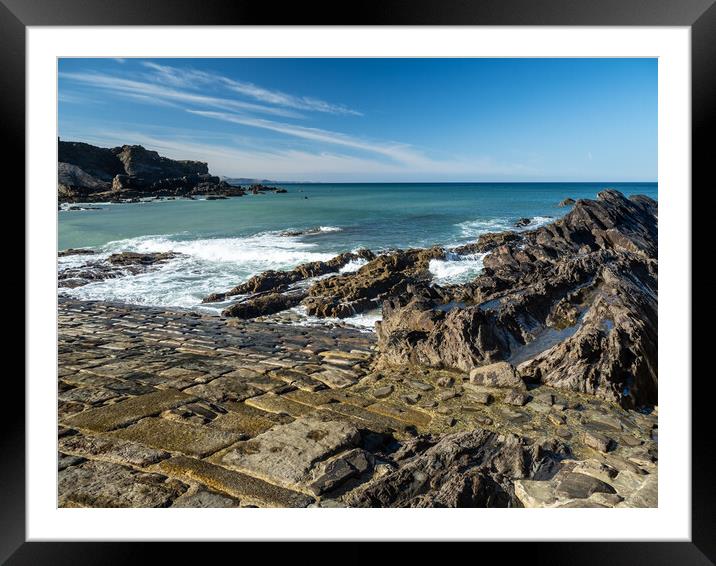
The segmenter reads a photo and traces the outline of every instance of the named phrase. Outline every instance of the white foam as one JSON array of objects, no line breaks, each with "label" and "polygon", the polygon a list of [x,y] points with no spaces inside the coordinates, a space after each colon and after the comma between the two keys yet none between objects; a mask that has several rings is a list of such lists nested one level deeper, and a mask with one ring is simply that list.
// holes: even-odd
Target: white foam
[{"label": "white foam", "polygon": [[382,320],[382,309],[379,308],[374,310],[368,311],[343,319],[344,322],[365,330],[374,331],[375,323]]},{"label": "white foam", "polygon": [[433,280],[439,284],[454,284],[465,283],[470,281],[480,274],[483,268],[483,261],[486,253],[460,255],[448,253],[445,259],[432,259],[429,263],[429,270],[433,276]]},{"label": "white foam", "polygon": [[545,225],[555,221],[555,217],[541,216],[536,216],[531,219],[531,223],[520,230],[529,230],[537,228]]},{"label": "white foam", "polygon": [[514,225],[516,219],[511,219],[505,217],[489,219],[478,219],[465,221],[455,225],[460,229],[462,237],[473,240],[481,235],[494,232],[513,231],[520,232],[534,229],[554,221],[556,218],[545,216],[537,216],[530,218],[531,222],[527,226],[518,227]]},{"label": "white foam", "polygon": [[362,258],[358,258],[350,261],[339,270],[339,273],[351,273],[359,270],[360,268],[368,263],[368,261]]},{"label": "white foam", "polygon": [[460,229],[462,237],[467,238],[474,239],[483,234],[491,232],[499,232],[512,229],[509,219],[505,218],[496,218],[492,219],[478,219],[461,222],[456,225]]},{"label": "white foam", "polygon": [[382,308],[378,308],[341,319],[336,317],[317,317],[308,314],[305,306],[299,305],[289,310],[301,317],[295,324],[303,326],[323,326],[333,324],[351,326],[364,332],[373,332],[376,322],[382,320]]},{"label": "white foam", "polygon": [[174,236],[154,235],[112,242],[99,249],[97,255],[85,256],[68,256],[58,259],[60,270],[69,267],[77,267],[106,258],[109,254],[125,251],[148,253],[175,251],[182,255],[142,274],[93,282],[73,289],[62,289],[63,293],[80,299],[117,301],[134,304],[190,308],[195,308],[214,313],[219,307],[202,304],[201,299],[211,293],[228,289],[256,274],[271,269],[281,270],[290,269],[302,263],[313,261],[325,261],[332,258],[334,254],[313,252],[314,245],[301,242],[296,238],[279,236],[274,233],[262,233],[251,237],[181,240]]}]

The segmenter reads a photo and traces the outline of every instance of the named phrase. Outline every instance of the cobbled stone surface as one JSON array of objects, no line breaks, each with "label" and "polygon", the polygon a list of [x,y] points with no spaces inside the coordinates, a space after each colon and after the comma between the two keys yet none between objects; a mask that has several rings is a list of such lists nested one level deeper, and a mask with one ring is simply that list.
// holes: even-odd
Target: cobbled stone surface
[{"label": "cobbled stone surface", "polygon": [[[537,479],[513,479],[516,501],[526,507],[654,507],[657,503],[657,415],[628,411],[593,397],[540,386],[510,392],[502,382],[438,369],[374,366],[375,335],[343,326],[308,327],[285,324],[279,318],[245,321],[109,303],[79,301],[59,298],[58,438],[59,506],[67,507],[342,507],[350,504],[352,494],[412,461],[445,435],[482,428],[502,435],[515,434],[536,448],[556,441],[567,445],[570,455],[553,474]],[[523,395],[526,403],[516,402],[515,395]]]}]

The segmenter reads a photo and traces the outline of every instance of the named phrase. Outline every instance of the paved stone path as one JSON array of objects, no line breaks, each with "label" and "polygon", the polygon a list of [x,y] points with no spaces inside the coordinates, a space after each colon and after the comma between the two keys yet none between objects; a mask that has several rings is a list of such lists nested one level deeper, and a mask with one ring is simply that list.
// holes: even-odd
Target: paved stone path
[{"label": "paved stone path", "polygon": [[343,506],[351,491],[396,469],[391,457],[407,438],[480,427],[504,434],[514,433],[533,438],[557,438],[569,443],[574,455],[550,481],[515,480],[515,492],[524,506],[656,506],[657,472],[656,416],[627,411],[592,398],[540,387],[521,400],[515,391],[472,385],[466,376],[444,371],[420,369],[374,369],[374,334],[341,327],[331,328],[235,321],[193,314],[60,298],[59,308],[58,457],[60,507],[266,507]]}]

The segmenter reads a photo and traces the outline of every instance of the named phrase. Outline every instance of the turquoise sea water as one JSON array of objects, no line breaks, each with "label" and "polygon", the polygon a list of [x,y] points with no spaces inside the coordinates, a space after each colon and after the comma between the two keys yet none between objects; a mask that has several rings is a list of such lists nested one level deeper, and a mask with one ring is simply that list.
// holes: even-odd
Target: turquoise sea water
[{"label": "turquoise sea water", "polygon": [[[206,294],[227,289],[265,269],[286,269],[303,262],[333,257],[338,253],[366,246],[375,251],[398,247],[452,246],[475,240],[481,233],[511,229],[518,218],[532,218],[534,227],[564,215],[570,209],[556,207],[563,198],[594,198],[600,190],[613,187],[627,195],[642,194],[657,199],[657,183],[481,183],[477,184],[286,184],[287,194],[247,195],[226,200],[204,201],[179,200],[130,204],[101,204],[102,210],[59,211],[59,248],[90,247],[104,254],[120,251],[174,251],[185,254],[152,273],[93,283],[67,292],[77,297],[125,301],[130,303],[197,308]],[[474,276],[482,266],[480,256],[436,262],[430,267],[439,282],[461,281]],[[283,231],[321,228],[318,232],[301,236],[282,236]],[[87,260],[79,256],[60,259],[61,265]]]}]

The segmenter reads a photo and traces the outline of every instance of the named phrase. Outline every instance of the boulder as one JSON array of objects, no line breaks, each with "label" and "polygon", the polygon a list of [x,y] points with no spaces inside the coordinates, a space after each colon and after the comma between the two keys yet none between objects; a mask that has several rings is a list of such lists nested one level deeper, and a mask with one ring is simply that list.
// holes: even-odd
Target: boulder
[{"label": "boulder", "polygon": [[571,198],[566,198],[559,202],[558,206],[561,207],[571,206],[575,204],[575,200]]},{"label": "boulder", "polygon": [[470,371],[470,382],[474,384],[495,387],[504,387],[522,389],[526,389],[524,382],[517,374],[513,366],[506,362],[497,362],[488,365],[475,368]]}]

